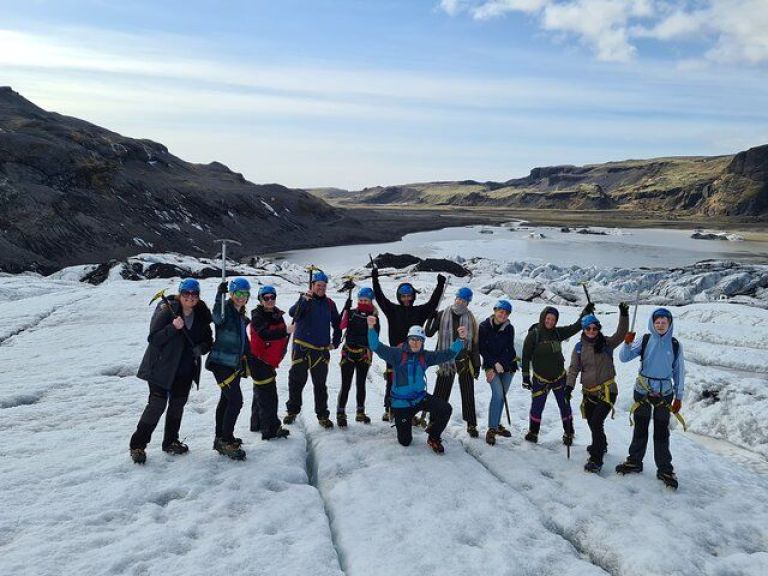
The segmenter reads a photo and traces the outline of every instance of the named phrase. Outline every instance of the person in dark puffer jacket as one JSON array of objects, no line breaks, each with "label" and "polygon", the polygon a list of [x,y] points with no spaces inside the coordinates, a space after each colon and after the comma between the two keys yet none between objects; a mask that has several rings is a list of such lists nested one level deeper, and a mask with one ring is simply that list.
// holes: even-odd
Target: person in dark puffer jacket
[{"label": "person in dark puffer jacket", "polygon": [[[435,313],[442,297],[446,281],[445,275],[437,274],[437,286],[426,304],[415,305],[416,291],[412,284],[403,281],[396,289],[397,304],[392,302],[386,298],[381,288],[378,277],[378,268],[374,266],[371,275],[376,302],[387,320],[388,324],[388,341],[390,346],[396,347],[405,342],[410,327],[416,325],[423,327],[426,321]],[[387,365],[386,376],[386,386],[384,402],[385,411],[382,420],[389,421],[390,400],[393,381],[393,373],[392,366]]]},{"label": "person in dark puffer jacket", "polygon": [[289,433],[287,429],[281,427],[278,415],[278,397],[276,383],[276,369],[286,354],[289,338],[295,328],[294,324],[286,325],[282,311],[276,306],[277,292],[273,286],[265,285],[258,290],[259,305],[252,311],[249,332],[251,351],[251,374],[254,382],[250,429],[254,432],[261,431],[263,440],[288,437]]},{"label": "person in dark puffer jacket", "polygon": [[[367,333],[368,329],[367,320],[368,316],[377,316],[377,311],[373,303],[374,294],[372,288],[364,287],[358,291],[358,303],[356,308],[352,308],[351,298],[346,301],[343,311],[340,326],[344,332],[344,344],[341,351],[341,386],[337,400],[337,426],[342,427],[347,427],[346,405],[354,376],[356,384],[356,421],[368,424],[372,422],[365,412],[366,386],[366,379],[372,360],[372,353],[368,345]],[[375,327],[376,332],[380,333],[380,325],[377,320]]]},{"label": "person in dark puffer jacket", "polygon": [[511,432],[501,424],[501,417],[504,404],[504,399],[509,389],[514,374],[518,369],[514,342],[515,334],[514,328],[508,319],[512,309],[512,304],[506,300],[499,300],[494,307],[492,315],[481,323],[479,327],[479,351],[483,359],[482,366],[491,389],[492,395],[489,408],[488,430],[486,434],[486,443],[494,445],[496,436],[511,437]]},{"label": "person in dark puffer jacket", "polygon": [[618,392],[618,388],[615,379],[616,374],[613,357],[613,352],[622,342],[628,330],[628,305],[622,302],[619,306],[620,313],[617,331],[611,336],[607,337],[601,332],[602,326],[596,316],[590,314],[581,319],[583,331],[580,340],[573,349],[566,384],[568,390],[573,390],[577,377],[581,374],[581,379],[583,397],[581,407],[583,416],[587,420],[592,436],[592,441],[588,448],[590,456],[584,468],[586,472],[599,473],[603,463],[603,456],[607,449],[607,442],[604,430],[605,419],[612,411]]},{"label": "person in dark puffer jacket", "polygon": [[130,442],[130,453],[134,462],[142,464],[146,461],[145,449],[163,413],[167,409],[162,450],[172,454],[182,454],[188,451],[187,445],[179,441],[179,431],[184,409],[193,381],[199,384],[201,369],[201,356],[208,352],[212,343],[211,314],[205,303],[199,298],[200,286],[197,280],[185,279],[180,282],[178,296],[167,297],[170,307],[164,302],[159,303],[153,314],[150,325],[147,348],[137,374],[139,378],[147,381],[149,388],[149,399]]},{"label": "person in dark puffer jacket", "polygon": [[[245,459],[245,453],[241,447],[242,441],[234,436],[234,428],[243,404],[242,390],[240,386],[241,376],[249,374],[248,359],[250,349],[246,329],[249,323],[245,307],[250,296],[250,283],[244,278],[236,278],[228,283],[222,282],[219,286],[213,310],[213,322],[216,328],[216,337],[210,354],[207,359],[206,368],[213,373],[221,392],[216,411],[216,419],[214,448],[221,454],[236,460]],[[229,291],[228,300],[222,297]]]},{"label": "person in dark puffer jacket", "polygon": [[[532,397],[529,430],[525,437],[526,441],[537,442],[542,416],[548,393],[553,392],[559,407],[564,430],[563,442],[567,447],[572,444],[574,432],[570,402],[570,390],[565,387],[566,380],[565,361],[562,351],[562,342],[581,331],[581,318],[594,312],[594,304],[588,303],[580,315],[579,320],[565,327],[556,327],[560,315],[556,308],[548,306],[542,310],[539,322],[530,328],[524,342],[522,360],[522,371],[523,387],[531,390]],[[530,374],[531,366],[533,370],[533,379]]]},{"label": "person in dark puffer jacket", "polygon": [[[326,383],[331,349],[336,349],[341,342],[340,316],[334,302],[326,296],[328,277],[319,269],[312,274],[311,290],[302,295],[289,311],[296,324],[292,353],[292,364],[289,374],[289,397],[286,404],[287,414],[283,420],[283,424],[292,424],[301,410],[303,389],[310,374],[312,378],[316,415],[321,426],[328,429],[333,427],[327,403],[328,395]],[[332,328],[333,334],[331,338],[330,332]]]}]

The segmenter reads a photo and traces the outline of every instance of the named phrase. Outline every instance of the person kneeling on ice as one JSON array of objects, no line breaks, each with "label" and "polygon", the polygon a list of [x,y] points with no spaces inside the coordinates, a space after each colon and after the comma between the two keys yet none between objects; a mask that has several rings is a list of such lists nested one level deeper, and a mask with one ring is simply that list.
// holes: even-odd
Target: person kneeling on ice
[{"label": "person kneeling on ice", "polygon": [[454,359],[464,349],[467,332],[463,325],[458,328],[458,338],[447,350],[433,351],[423,350],[426,337],[424,331],[420,326],[412,326],[408,332],[406,342],[398,347],[390,347],[380,343],[378,335],[375,330],[376,318],[370,315],[367,319],[368,327],[368,340],[371,350],[393,367],[394,375],[391,397],[391,407],[395,421],[399,443],[404,446],[410,445],[412,438],[412,419],[418,411],[429,411],[432,422],[427,443],[437,453],[443,453],[444,449],[441,440],[441,435],[447,424],[453,410],[448,402],[427,394],[426,368]]},{"label": "person kneeling on ice", "polygon": [[[559,406],[564,432],[562,440],[567,447],[572,444],[574,432],[570,400],[572,388],[566,388],[566,374],[561,342],[581,331],[581,323],[580,319],[594,311],[594,304],[590,302],[586,305],[577,321],[570,325],[560,328],[556,326],[559,318],[559,312],[555,307],[547,306],[541,311],[539,322],[530,327],[523,346],[522,365],[522,386],[531,391],[531,404],[529,429],[524,440],[537,443],[542,415],[549,391],[552,391]],[[531,366],[533,370],[533,379],[530,375]]]},{"label": "person kneeling on ice", "polygon": [[604,422],[608,415],[612,413],[618,390],[615,378],[616,374],[613,358],[613,350],[622,343],[628,329],[628,305],[622,302],[619,306],[619,320],[616,332],[607,338],[601,331],[602,327],[597,317],[591,314],[582,318],[581,323],[583,330],[580,341],[576,343],[572,352],[566,383],[568,390],[575,387],[577,377],[581,374],[582,396],[581,411],[583,417],[587,420],[593,439],[587,449],[590,456],[584,467],[586,472],[599,473],[603,464],[603,456],[607,450],[607,442],[604,429]]},{"label": "person kneeling on ice", "polygon": [[671,312],[663,307],[654,311],[648,323],[649,332],[639,341],[635,341],[635,332],[627,333],[619,357],[622,362],[628,362],[637,357],[641,358],[639,374],[634,389],[634,403],[630,411],[634,416],[634,430],[627,460],[616,467],[616,472],[623,474],[641,472],[648,439],[648,429],[652,416],[654,423],[654,457],[657,469],[657,477],[670,487],[677,488],[678,482],[672,466],[672,461],[669,445],[669,428],[670,412],[677,415],[681,408],[684,391],[684,359],[682,346],[673,336],[673,318]]},{"label": "person kneeling on ice", "polygon": [[276,385],[276,369],[285,356],[290,336],[295,330],[295,324],[287,325],[283,318],[283,312],[276,306],[277,292],[273,286],[265,285],[259,288],[258,295],[259,305],[252,311],[249,331],[251,354],[251,373],[253,380],[253,394],[250,429],[253,432],[261,432],[263,441],[275,438],[286,438],[290,432],[281,426],[281,422],[278,416],[278,397]]},{"label": "person kneeling on ice", "polygon": [[184,409],[193,381],[199,384],[201,369],[201,356],[206,354],[212,346],[211,313],[207,306],[200,298],[200,285],[196,279],[185,279],[180,282],[177,296],[170,296],[159,303],[154,312],[150,324],[147,348],[137,374],[138,378],[145,380],[149,386],[149,399],[130,441],[130,455],[135,463],[144,464],[146,460],[145,449],[163,413],[166,412],[164,436],[162,448],[165,452],[178,455],[188,452],[187,445],[179,441],[179,431]]}]

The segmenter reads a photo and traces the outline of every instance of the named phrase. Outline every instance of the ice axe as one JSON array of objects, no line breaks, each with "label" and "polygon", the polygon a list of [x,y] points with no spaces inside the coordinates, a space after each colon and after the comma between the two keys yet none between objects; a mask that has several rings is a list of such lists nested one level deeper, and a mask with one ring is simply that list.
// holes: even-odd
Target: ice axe
[{"label": "ice axe", "polygon": [[635,328],[636,319],[639,305],[640,293],[640,287],[638,287],[634,303],[634,308],[632,320],[630,330],[630,332],[634,332]]},{"label": "ice axe", "polygon": [[586,281],[582,281],[578,283],[582,286],[582,287],[586,296],[588,304],[592,302],[591,301],[589,293],[587,288],[588,282]]},{"label": "ice axe", "polygon": [[[222,275],[221,279],[222,283],[226,282],[226,249],[228,243],[237,245],[238,246],[242,246],[241,242],[231,239],[218,239],[213,241],[216,244],[221,243]],[[224,317],[225,311],[225,307],[226,293],[224,293],[221,298],[222,312],[222,317]]]}]

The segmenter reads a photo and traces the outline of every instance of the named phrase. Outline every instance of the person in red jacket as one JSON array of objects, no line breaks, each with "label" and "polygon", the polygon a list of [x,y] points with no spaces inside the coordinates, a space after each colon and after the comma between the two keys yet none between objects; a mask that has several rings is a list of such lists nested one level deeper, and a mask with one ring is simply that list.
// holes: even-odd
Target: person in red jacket
[{"label": "person in red jacket", "polygon": [[283,319],[283,313],[276,305],[277,292],[275,288],[269,285],[263,285],[258,292],[259,305],[252,312],[249,328],[250,346],[252,354],[251,369],[254,385],[250,428],[252,432],[261,431],[263,440],[287,437],[290,432],[282,427],[278,414],[278,400],[276,384],[276,370],[286,353],[290,336],[294,331],[296,325],[287,325]]}]

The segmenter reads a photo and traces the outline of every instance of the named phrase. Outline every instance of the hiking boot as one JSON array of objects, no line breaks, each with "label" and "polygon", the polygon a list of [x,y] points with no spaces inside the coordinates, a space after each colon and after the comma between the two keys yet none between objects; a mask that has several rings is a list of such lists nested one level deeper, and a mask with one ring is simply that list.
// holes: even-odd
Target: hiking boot
[{"label": "hiking boot", "polygon": [[385,411],[382,416],[382,421],[387,422],[391,421],[390,420],[390,416],[389,411]]},{"label": "hiking boot", "polygon": [[636,464],[628,460],[618,465],[617,465],[615,469],[617,473],[621,474],[638,473],[642,472],[643,468],[642,463]]},{"label": "hiking boot", "polygon": [[[327,417],[318,417],[318,422],[320,426],[326,429],[332,429],[334,426],[333,422]],[[346,417],[344,420],[344,424],[346,427]]]},{"label": "hiking boot", "polygon": [[444,447],[440,439],[438,438],[429,437],[427,441],[428,446],[436,453],[440,454],[444,454]]},{"label": "hiking boot", "polygon": [[503,426],[504,425],[499,424],[496,429],[496,435],[501,436],[506,438],[510,438],[512,435],[510,431]]},{"label": "hiking boot", "polygon": [[364,411],[358,411],[356,414],[355,421],[358,422],[366,424],[370,424],[371,422],[371,418],[366,415]]},{"label": "hiking boot", "polygon": [[[591,453],[592,445],[588,445],[586,448],[586,451],[590,453]],[[607,454],[608,450],[607,443],[606,444],[603,453],[603,454]]]},{"label": "hiking boot", "polygon": [[473,425],[468,425],[467,427],[467,431],[468,435],[472,438],[477,438],[479,435],[477,428],[477,426]]},{"label": "hiking boot", "polygon": [[222,439],[216,439],[219,441],[215,443],[217,452],[234,460],[245,460],[246,456],[245,451],[241,449],[239,445],[234,442],[230,441],[229,442]]},{"label": "hiking boot", "polygon": [[533,443],[537,443],[538,439],[538,434],[533,432],[529,430],[525,436],[524,437],[525,440]]},{"label": "hiking boot", "polygon": [[134,463],[139,464],[144,464],[146,461],[146,456],[145,449],[141,448],[134,448],[130,450],[130,455]]},{"label": "hiking boot", "polygon": [[289,413],[283,418],[283,424],[288,425],[292,424],[296,421],[297,414]]},{"label": "hiking boot", "polygon": [[498,433],[498,431],[493,429],[494,428],[489,428],[486,434],[485,439],[486,443],[492,446],[496,444],[496,440],[495,438]]},{"label": "hiking boot", "polygon": [[345,428],[348,426],[346,414],[340,413],[336,415],[336,422],[339,428]]},{"label": "hiking boot", "polygon": [[666,486],[674,489],[678,489],[678,481],[676,475],[672,472],[665,472],[657,471],[657,478],[663,481]]},{"label": "hiking boot", "polygon": [[584,466],[584,469],[586,472],[598,474],[601,470],[602,466],[598,464],[591,459],[589,459]]},{"label": "hiking boot", "polygon": [[175,440],[170,443],[162,447],[163,451],[170,454],[179,455],[187,453],[189,450],[188,446],[178,440]]},{"label": "hiking boot", "polygon": [[562,441],[565,446],[572,446],[573,440],[573,433],[569,433],[567,432],[563,434]]},{"label": "hiking boot", "polygon": [[278,427],[273,434],[269,435],[262,435],[262,440],[269,440],[275,438],[287,438],[291,432],[289,430],[281,427]]}]

